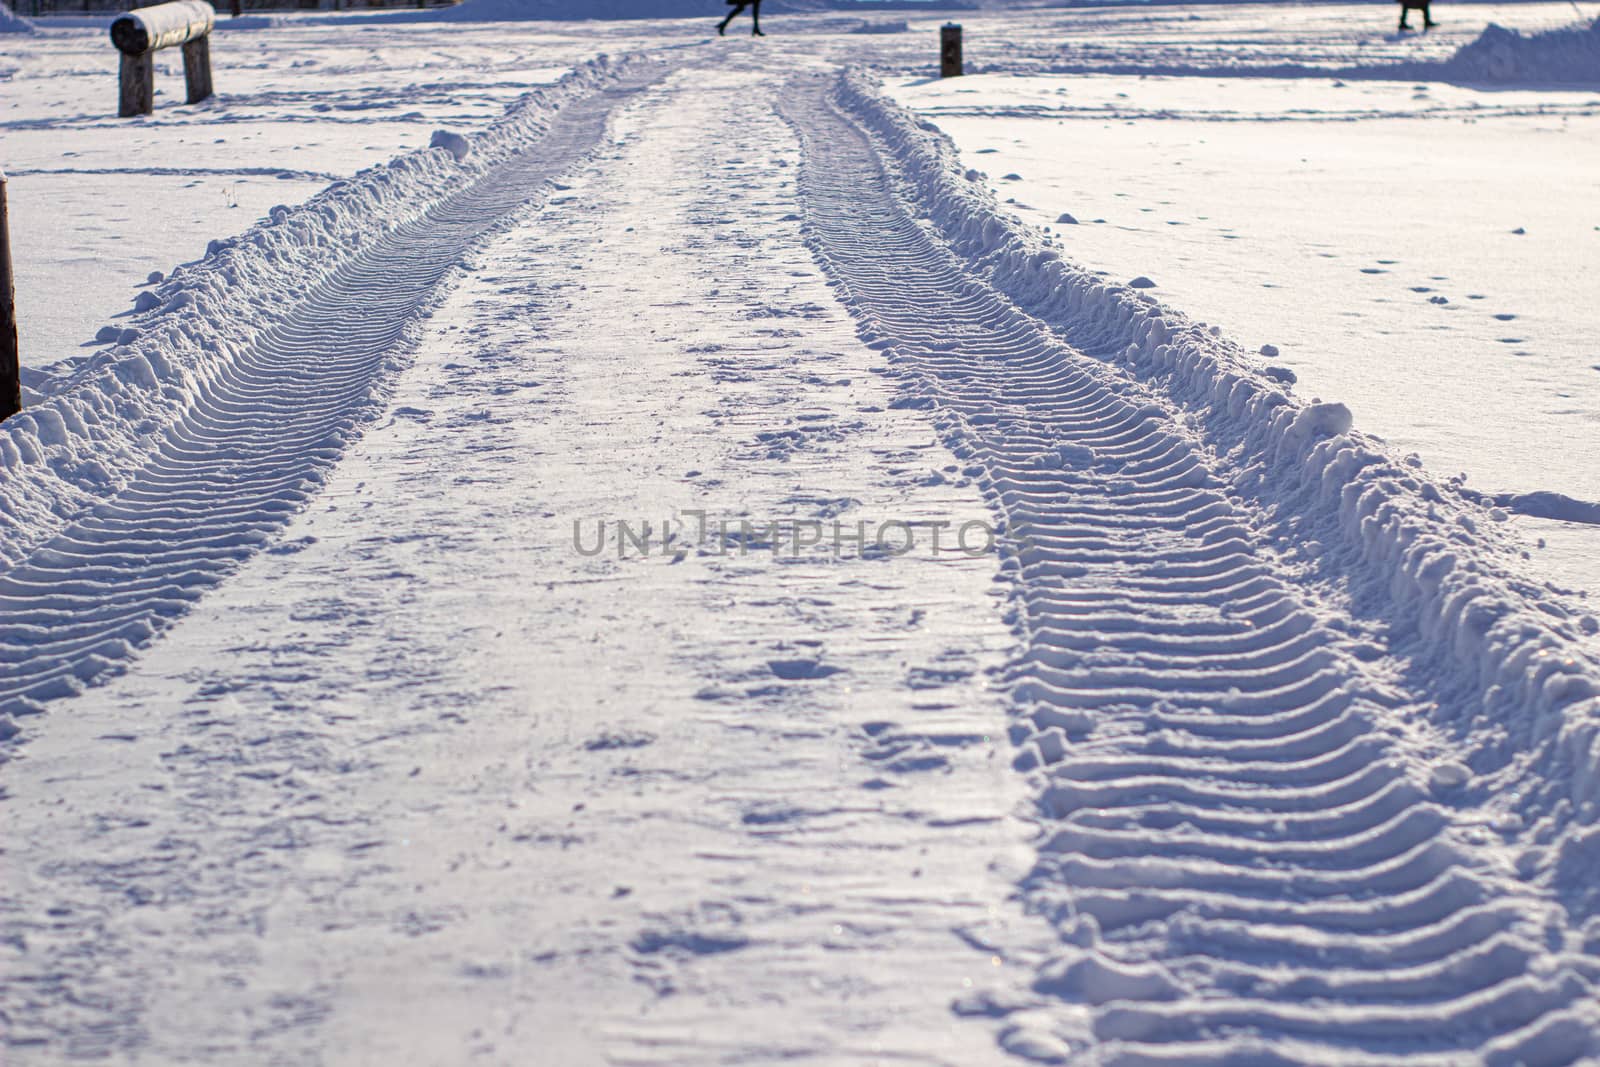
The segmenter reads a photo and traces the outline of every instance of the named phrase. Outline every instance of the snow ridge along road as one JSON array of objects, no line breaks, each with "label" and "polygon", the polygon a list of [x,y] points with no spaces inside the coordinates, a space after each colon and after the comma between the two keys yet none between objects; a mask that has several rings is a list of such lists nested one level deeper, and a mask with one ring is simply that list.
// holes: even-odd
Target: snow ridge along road
[{"label": "snow ridge along road", "polygon": [[[1220,363],[1218,349],[1185,350],[1161,310],[1115,288],[1078,284],[1051,251],[1015,256],[1019,238],[997,212],[972,211],[939,159],[916,158],[916,124],[852,80],[799,79],[781,105],[805,143],[801,187],[813,248],[870,342],[884,350],[905,381],[904,404],[925,407],[1007,523],[1026,649],[1012,667],[1017,766],[1035,780],[1041,854],[1024,891],[1062,934],[1064,950],[1037,970],[1029,995],[994,996],[963,1008],[996,1015],[1053,1005],[1048,1023],[1030,1011],[1001,1037],[1010,1050],[1052,1061],[1089,1054],[1106,1063],[1181,1063],[1247,1056],[1263,1062],[1568,1062],[1596,1051],[1594,896],[1594,667],[1571,650],[1567,609],[1506,578],[1469,514],[1348,435],[1348,415],[1335,405],[1300,405]],[[986,282],[1017,284],[1035,304],[1070,300],[1058,333]],[[1413,496],[1457,532],[1432,544],[1407,524]],[[1277,523],[1326,548],[1312,565],[1272,546]]]},{"label": "snow ridge along road", "polygon": [[[0,742],[18,735],[15,717],[42,711],[42,702],[74,693],[119,664],[265,543],[314,492],[362,423],[381,411],[385,376],[397,369],[425,311],[466,252],[551,192],[553,180],[594,150],[617,103],[663,75],[661,62],[590,63],[555,94],[552,117],[534,108],[535,136],[519,142],[503,129],[477,141],[492,163],[463,183],[459,169],[445,176],[445,192],[411,217],[362,196],[351,206],[318,198],[298,214],[274,219],[277,229],[312,229],[285,249],[272,246],[273,228],[229,243],[192,278],[174,280],[165,306],[142,323],[151,338],[62,380],[40,383],[51,389],[42,404],[7,422],[0,444],[11,565],[0,574]],[[411,173],[428,165],[420,152],[355,180],[400,194],[428,192]],[[197,324],[169,322],[219,290],[227,297]],[[39,529],[55,531],[45,543],[29,543]],[[253,258],[227,257],[240,243]],[[254,335],[241,343],[229,334],[243,329]],[[306,263],[327,273],[304,278]]]}]

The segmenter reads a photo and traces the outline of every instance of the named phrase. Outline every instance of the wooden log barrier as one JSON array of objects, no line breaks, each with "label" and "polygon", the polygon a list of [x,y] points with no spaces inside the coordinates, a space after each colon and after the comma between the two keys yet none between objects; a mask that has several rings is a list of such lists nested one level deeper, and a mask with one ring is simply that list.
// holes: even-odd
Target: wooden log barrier
[{"label": "wooden log barrier", "polygon": [[10,252],[6,178],[4,172],[0,170],[0,421],[22,410],[20,386],[20,364],[11,256]]},{"label": "wooden log barrier", "polygon": [[128,117],[152,113],[154,101],[154,53],[165,48],[181,46],[184,60],[187,102],[192,104],[207,98],[213,92],[208,36],[215,23],[215,11],[207,0],[175,0],[171,2],[131,10],[114,20],[110,29],[112,42],[121,54],[119,116]]}]

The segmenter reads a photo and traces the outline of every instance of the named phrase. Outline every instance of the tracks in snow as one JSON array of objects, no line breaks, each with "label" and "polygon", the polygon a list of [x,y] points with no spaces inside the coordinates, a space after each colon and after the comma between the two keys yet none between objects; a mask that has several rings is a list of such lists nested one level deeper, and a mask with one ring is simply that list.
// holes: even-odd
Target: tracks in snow
[{"label": "tracks in snow", "polygon": [[1013,669],[1019,765],[1037,777],[1042,855],[1026,886],[1030,902],[1053,919],[1069,947],[1037,972],[1034,992],[1063,1008],[1049,1027],[1006,1031],[1007,1047],[1047,1059],[1090,1054],[1114,1063],[1253,1062],[1569,1062],[1595,1049],[1594,965],[1579,952],[1564,912],[1520,880],[1481,813],[1459,806],[1404,727],[1428,697],[1378,681],[1359,647],[1255,547],[1247,522],[1202,457],[1162,412],[1129,399],[1106,372],[978,280],[899,204],[875,146],[814,80],[794,83],[782,106],[806,146],[801,186],[813,248],[871,341],[886,349],[916,397],[929,404],[948,444],[969,462],[1011,530],[1027,647]]},{"label": "tracks in snow", "polygon": [[547,194],[550,182],[595,148],[618,101],[661,75],[657,70],[573,100],[560,109],[543,139],[420,216],[371,244],[305,296],[303,302],[212,381],[190,411],[162,439],[150,461],[122,489],[0,576],[0,714],[38,712],[43,701],[70,694],[114,668],[258,549],[314,491],[363,420],[371,416],[373,393],[413,324],[462,255],[525,206]]}]

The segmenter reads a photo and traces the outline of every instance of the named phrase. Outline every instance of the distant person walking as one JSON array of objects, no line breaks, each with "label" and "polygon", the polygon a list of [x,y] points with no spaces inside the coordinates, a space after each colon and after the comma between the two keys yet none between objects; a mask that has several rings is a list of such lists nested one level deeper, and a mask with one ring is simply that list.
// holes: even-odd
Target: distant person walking
[{"label": "distant person walking", "polygon": [[1423,21],[1422,28],[1423,32],[1437,24],[1431,19],[1430,8],[1430,0],[1399,0],[1400,7],[1399,30],[1404,31],[1411,29],[1408,20],[1408,15],[1411,10],[1418,10],[1422,13]]},{"label": "distant person walking", "polygon": [[729,13],[718,25],[719,36],[724,35],[728,26],[736,16],[743,12],[746,8],[750,9],[753,22],[752,35],[765,36],[759,25],[759,13],[761,0],[725,0],[728,4],[732,5],[732,9]]}]

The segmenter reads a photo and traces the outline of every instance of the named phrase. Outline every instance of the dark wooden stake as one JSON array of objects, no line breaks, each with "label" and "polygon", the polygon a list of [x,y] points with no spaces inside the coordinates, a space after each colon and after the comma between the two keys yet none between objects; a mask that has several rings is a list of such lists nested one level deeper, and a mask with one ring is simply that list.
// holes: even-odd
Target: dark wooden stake
[{"label": "dark wooden stake", "polygon": [[940,30],[940,78],[959,76],[963,75],[962,34],[962,26],[954,23],[946,23]]},{"label": "dark wooden stake", "polygon": [[192,104],[202,101],[213,93],[209,48],[209,36],[205,35],[188,42],[182,46],[187,96],[186,102]]},{"label": "dark wooden stake", "polygon": [[11,255],[10,251],[6,176],[0,170],[0,421],[21,411],[20,364]]},{"label": "dark wooden stake", "polygon": [[121,54],[120,73],[119,117],[129,117],[153,113],[154,79],[153,53],[145,52],[137,55]]}]

